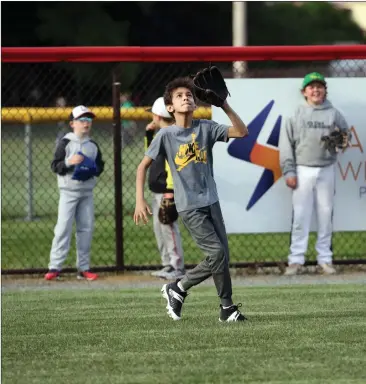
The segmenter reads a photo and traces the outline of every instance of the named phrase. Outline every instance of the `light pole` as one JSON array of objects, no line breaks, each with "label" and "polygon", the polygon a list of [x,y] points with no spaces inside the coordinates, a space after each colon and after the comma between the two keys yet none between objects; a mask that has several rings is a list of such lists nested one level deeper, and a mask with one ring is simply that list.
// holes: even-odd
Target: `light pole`
[{"label": "light pole", "polygon": [[[247,46],[247,25],[246,20],[247,6],[247,2],[232,2],[232,46]],[[247,67],[245,61],[237,61],[233,63],[233,77],[238,78],[245,77]]]}]

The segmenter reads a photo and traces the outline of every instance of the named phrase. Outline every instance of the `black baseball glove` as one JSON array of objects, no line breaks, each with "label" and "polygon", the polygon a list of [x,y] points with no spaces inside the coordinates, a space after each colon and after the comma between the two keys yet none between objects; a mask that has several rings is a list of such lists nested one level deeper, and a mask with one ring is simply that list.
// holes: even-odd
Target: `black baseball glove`
[{"label": "black baseball glove", "polygon": [[177,220],[178,218],[178,214],[175,203],[174,198],[172,198],[162,197],[162,198],[159,209],[158,215],[159,221],[163,224],[171,224]]},{"label": "black baseball glove", "polygon": [[193,82],[196,96],[200,100],[205,103],[213,105],[217,107],[222,107],[226,99],[229,94],[226,84],[222,75],[218,68],[214,66],[206,68],[198,72],[193,78]]},{"label": "black baseball glove", "polygon": [[337,126],[334,131],[333,131],[328,135],[322,136],[321,141],[324,148],[330,152],[334,153],[335,152],[339,152],[341,149],[343,153],[350,145],[349,136],[349,131],[347,130],[340,130]]}]

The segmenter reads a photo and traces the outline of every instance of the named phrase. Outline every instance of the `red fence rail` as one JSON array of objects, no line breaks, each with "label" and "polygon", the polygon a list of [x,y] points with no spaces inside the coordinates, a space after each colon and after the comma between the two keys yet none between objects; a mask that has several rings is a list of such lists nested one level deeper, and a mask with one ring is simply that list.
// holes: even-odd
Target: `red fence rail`
[{"label": "red fence rail", "polygon": [[222,47],[109,47],[32,47],[27,48],[15,47],[5,47],[1,48],[3,63],[25,63],[58,62],[63,61],[76,62],[178,62],[217,61],[221,62],[234,61],[263,61],[267,60],[278,61],[294,61],[362,59],[366,58],[366,45],[319,45],[315,46],[276,46]]}]

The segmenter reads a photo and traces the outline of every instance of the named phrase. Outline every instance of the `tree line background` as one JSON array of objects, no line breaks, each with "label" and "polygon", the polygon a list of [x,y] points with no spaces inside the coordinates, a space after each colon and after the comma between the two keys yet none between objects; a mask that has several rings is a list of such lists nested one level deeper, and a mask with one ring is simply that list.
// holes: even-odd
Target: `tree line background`
[{"label": "tree line background", "polygon": [[[58,2],[2,2],[2,47],[21,46],[25,47],[36,46],[196,46],[232,46],[232,2]],[[366,39],[362,29],[353,21],[350,10],[337,8],[329,2],[306,2],[302,3],[280,2],[247,2],[247,27],[248,45],[255,46],[278,45],[310,45],[348,43],[365,43]],[[78,65],[59,63],[61,64],[28,65],[3,65],[2,75],[3,89],[12,89],[3,93],[3,105],[19,105],[30,101],[35,105],[52,105],[56,97],[66,93],[70,102],[76,102],[83,97],[83,92],[94,93],[99,103],[110,103],[110,72],[115,66],[89,64]],[[147,88],[161,88],[175,73],[169,69],[169,64],[120,63],[117,72],[123,89],[132,91],[134,97],[142,103],[149,103],[151,97],[155,97]],[[166,73],[162,77],[149,84],[144,81],[147,73]],[[51,90],[49,85],[52,76],[65,80]],[[187,66],[186,71],[194,72],[198,67],[194,64]],[[181,73],[185,64],[175,66],[176,73]]]}]

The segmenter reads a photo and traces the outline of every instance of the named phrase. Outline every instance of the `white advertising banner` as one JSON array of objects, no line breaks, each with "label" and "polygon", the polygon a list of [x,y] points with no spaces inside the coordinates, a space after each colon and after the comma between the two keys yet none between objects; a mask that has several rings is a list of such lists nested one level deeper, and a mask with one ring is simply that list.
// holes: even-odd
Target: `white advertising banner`
[{"label": "white advertising banner", "polygon": [[[278,138],[286,117],[291,115],[299,103],[303,101],[300,89],[302,79],[227,79],[226,82],[231,95],[228,102],[248,126],[250,135],[242,139],[230,139],[229,143],[216,143],[214,147],[214,173],[226,226],[227,233],[249,233],[286,232],[290,231],[292,215],[291,192],[284,182],[279,165]],[[327,82],[328,86],[328,98],[343,114],[352,129],[352,146],[344,154],[339,154],[336,166],[336,190],[334,220],[334,231],[351,231],[366,230],[366,78],[328,78]],[[230,121],[221,108],[213,107],[212,120],[229,125]],[[316,230],[315,213],[313,214],[312,230]]]}]

